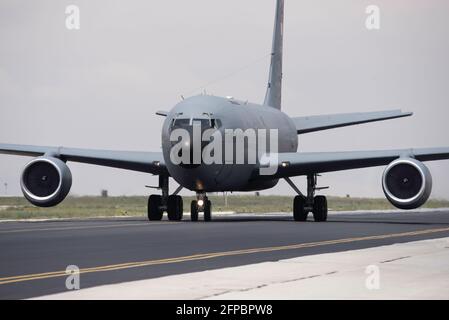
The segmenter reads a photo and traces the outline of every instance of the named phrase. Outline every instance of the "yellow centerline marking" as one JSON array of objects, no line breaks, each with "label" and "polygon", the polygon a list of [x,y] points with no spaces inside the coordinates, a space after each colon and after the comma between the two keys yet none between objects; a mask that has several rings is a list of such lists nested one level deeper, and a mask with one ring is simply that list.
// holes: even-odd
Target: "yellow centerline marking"
[{"label": "yellow centerline marking", "polygon": [[[221,257],[251,254],[267,252],[290,250],[338,244],[372,240],[377,240],[431,234],[445,232],[449,232],[449,227],[445,228],[430,229],[399,233],[359,237],[331,240],[298,244],[290,245],[267,247],[247,249],[220,252],[199,254],[187,256],[159,259],[110,265],[80,269],[80,274],[111,271],[126,269],[156,265],[177,263],[191,261],[211,259]],[[0,285],[12,283],[68,276],[65,271],[50,272],[6,277],[0,278]]]},{"label": "yellow centerline marking", "polygon": [[19,229],[12,230],[0,231],[0,234],[20,233],[40,231],[56,231],[77,230],[91,229],[114,228],[134,226],[145,226],[158,225],[173,224],[177,224],[181,222],[159,222],[145,223],[143,220],[142,223],[115,224],[107,225],[94,225],[74,227],[69,227],[41,228]]}]

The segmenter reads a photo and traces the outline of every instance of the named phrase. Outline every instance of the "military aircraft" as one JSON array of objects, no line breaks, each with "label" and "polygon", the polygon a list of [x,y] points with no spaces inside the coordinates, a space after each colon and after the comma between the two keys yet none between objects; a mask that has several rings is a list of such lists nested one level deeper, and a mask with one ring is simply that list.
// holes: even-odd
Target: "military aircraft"
[{"label": "military aircraft", "polygon": [[[268,84],[265,100],[261,105],[238,100],[231,97],[219,97],[207,95],[199,95],[185,99],[168,111],[157,111],[157,115],[165,117],[162,133],[162,152],[139,152],[79,149],[74,148],[0,144],[0,153],[35,157],[23,169],[20,182],[24,197],[36,206],[45,207],[55,206],[65,199],[71,189],[72,175],[66,162],[77,162],[143,172],[160,176],[157,188],[161,190],[161,195],[153,194],[148,199],[148,220],[153,221],[161,220],[165,211],[170,221],[180,221],[183,217],[183,199],[178,194],[183,187],[196,193],[196,200],[191,202],[191,221],[199,221],[199,212],[204,212],[204,221],[210,221],[212,210],[207,194],[213,192],[254,191],[272,188],[282,179],[286,180],[296,194],[293,201],[293,217],[295,221],[305,221],[311,212],[315,221],[327,221],[327,197],[314,194],[321,189],[317,185],[317,178],[321,173],[377,166],[386,166],[382,179],[382,185],[386,198],[396,207],[402,209],[417,209],[429,199],[432,187],[432,176],[422,161],[449,159],[449,148],[410,149],[375,151],[333,152],[298,152],[298,135],[340,127],[411,116],[399,110],[375,112],[297,117],[291,117],[281,111],[284,0],[277,0],[272,52]],[[179,128],[191,133],[195,123],[203,124],[201,133],[205,129],[224,134],[227,129],[254,130],[264,129],[277,131],[277,147],[268,149],[266,153],[274,162],[275,170],[269,175],[261,174],[260,169],[264,165],[260,159],[255,163],[237,164],[232,162],[214,163],[174,163],[170,155],[176,142],[171,139],[171,134]],[[290,179],[296,176],[307,176],[307,191],[303,194]],[[171,177],[180,185],[171,195],[168,182]],[[192,134],[192,143],[186,142],[187,150],[196,143]],[[207,145],[200,141],[201,149]],[[248,153],[247,147],[243,152]]]}]

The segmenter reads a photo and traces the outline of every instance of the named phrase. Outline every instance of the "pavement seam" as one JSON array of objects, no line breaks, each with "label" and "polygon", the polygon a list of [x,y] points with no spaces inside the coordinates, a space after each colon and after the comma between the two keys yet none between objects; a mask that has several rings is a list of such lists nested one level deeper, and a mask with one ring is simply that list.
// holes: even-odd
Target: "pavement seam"
[{"label": "pavement seam", "polygon": [[199,300],[213,298],[230,293],[237,292],[248,292],[250,291],[268,287],[273,285],[289,283],[311,279],[331,275],[338,273],[338,271],[333,271],[329,272],[307,276],[296,278],[278,281],[275,281],[267,283],[260,284],[256,286],[246,288],[236,289],[225,290],[225,291],[206,296],[200,297]]},{"label": "pavement seam", "polygon": [[381,264],[383,264],[393,262],[400,260],[411,258],[413,256],[402,256],[404,257],[400,257],[386,260],[378,262]]}]

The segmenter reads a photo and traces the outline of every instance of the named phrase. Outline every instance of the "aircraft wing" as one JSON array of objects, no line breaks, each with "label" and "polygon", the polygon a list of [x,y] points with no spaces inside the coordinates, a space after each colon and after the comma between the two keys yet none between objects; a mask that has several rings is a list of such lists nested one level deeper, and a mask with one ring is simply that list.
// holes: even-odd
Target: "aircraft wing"
[{"label": "aircraft wing", "polygon": [[265,179],[280,178],[337,171],[354,169],[387,165],[394,160],[401,157],[411,157],[421,161],[428,161],[449,159],[449,147],[445,148],[406,149],[398,150],[372,151],[326,152],[318,152],[306,153],[302,152],[296,153],[281,153],[277,154],[277,160],[275,164],[277,171],[274,175],[260,176],[259,167],[256,174],[259,179]]},{"label": "aircraft wing", "polygon": [[62,160],[117,168],[149,173],[157,175],[164,174],[168,174],[165,165],[162,152],[147,152],[125,151],[94,150],[90,149],[82,149],[59,147],[33,146],[25,145],[0,144],[0,154],[7,154],[25,156],[32,156],[36,157],[44,155],[54,156]]},{"label": "aircraft wing", "polygon": [[366,123],[371,122],[380,121],[404,117],[414,115],[410,112],[403,112],[400,110],[392,110],[390,111],[386,111],[362,113],[351,113],[343,114],[325,115],[302,117],[292,117],[296,127],[298,135],[311,132],[324,130]]}]

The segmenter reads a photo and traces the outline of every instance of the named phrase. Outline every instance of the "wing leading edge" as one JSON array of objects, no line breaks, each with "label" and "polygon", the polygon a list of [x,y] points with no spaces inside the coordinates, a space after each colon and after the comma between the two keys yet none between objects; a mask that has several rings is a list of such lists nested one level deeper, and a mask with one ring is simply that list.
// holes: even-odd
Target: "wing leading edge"
[{"label": "wing leading edge", "polygon": [[320,173],[363,168],[381,166],[386,165],[398,158],[403,157],[409,157],[414,158],[420,161],[428,161],[449,159],[449,147],[444,148],[406,149],[378,151],[329,152],[297,153],[281,153],[277,154],[277,163],[278,169],[275,175],[267,176],[259,176],[259,168],[256,174],[259,179],[265,179],[280,178]]},{"label": "wing leading edge", "polygon": [[135,171],[150,173],[157,175],[164,174],[168,174],[165,165],[162,153],[158,152],[119,151],[84,149],[71,148],[21,145],[5,144],[0,144],[0,154],[7,154],[25,156],[32,156],[36,157],[45,155],[57,157],[62,160],[111,167]]},{"label": "wing leading edge", "polygon": [[393,110],[387,111],[361,113],[351,113],[343,114],[325,115],[302,117],[292,117],[292,119],[295,124],[298,134],[310,133],[311,132],[325,130],[347,126],[355,125],[372,122],[394,119],[414,115],[410,112],[403,112],[400,110]]}]

